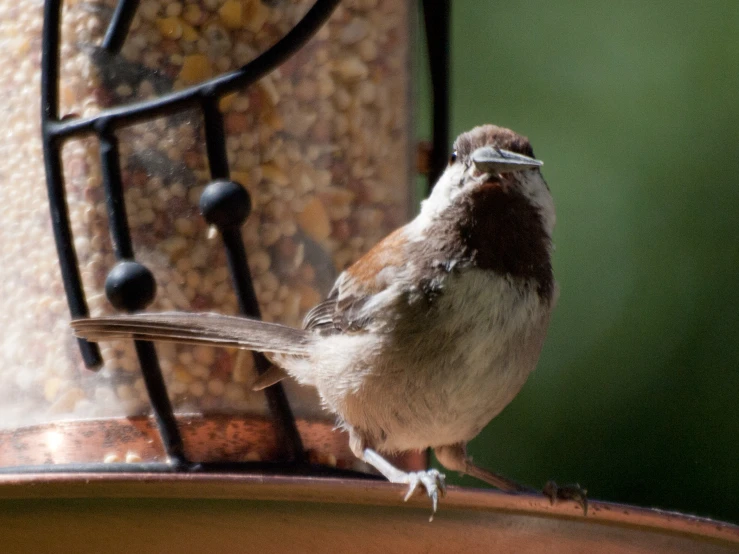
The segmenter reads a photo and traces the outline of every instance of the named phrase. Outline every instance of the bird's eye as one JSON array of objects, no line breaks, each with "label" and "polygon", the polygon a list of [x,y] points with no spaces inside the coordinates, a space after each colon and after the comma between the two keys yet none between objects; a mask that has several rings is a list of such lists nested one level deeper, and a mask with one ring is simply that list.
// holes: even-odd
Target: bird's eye
[{"label": "bird's eye", "polygon": [[450,165],[456,162],[458,155],[456,151],[454,151],[451,155],[449,161],[449,163]]}]

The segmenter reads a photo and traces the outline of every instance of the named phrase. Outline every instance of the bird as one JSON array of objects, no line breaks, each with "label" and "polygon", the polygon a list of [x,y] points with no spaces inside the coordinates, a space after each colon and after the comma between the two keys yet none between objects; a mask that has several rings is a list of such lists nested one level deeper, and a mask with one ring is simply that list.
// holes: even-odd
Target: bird
[{"label": "bird", "polygon": [[[556,218],[553,198],[528,139],[506,128],[488,124],[474,128],[457,136],[449,162],[414,219],[388,235],[340,274],[327,297],[308,312],[300,329],[253,319],[209,313],[168,312],[123,314],[109,317],[76,319],[70,322],[76,336],[93,341],[127,338],[237,347],[264,352],[274,365],[254,383],[257,391],[289,376],[301,384],[316,387],[325,409],[336,416],[338,426],[348,433],[351,452],[393,482],[408,485],[406,501],[421,484],[431,500],[433,513],[446,490],[445,475],[433,468],[420,471],[404,471],[392,465],[382,454],[432,449],[444,468],[470,475],[506,492],[519,493],[535,490],[472,463],[465,446],[513,400],[537,365],[559,290],[552,270],[553,232]],[[575,500],[587,514],[586,491],[577,485],[558,486],[550,480],[541,491],[554,502],[560,499]]]}]

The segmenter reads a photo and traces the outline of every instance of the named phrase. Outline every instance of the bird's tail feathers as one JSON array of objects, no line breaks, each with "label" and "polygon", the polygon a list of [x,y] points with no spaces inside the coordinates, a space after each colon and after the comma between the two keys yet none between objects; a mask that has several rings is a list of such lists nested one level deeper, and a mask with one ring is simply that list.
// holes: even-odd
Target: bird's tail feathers
[{"label": "bird's tail feathers", "polygon": [[314,340],[314,335],[307,331],[279,324],[252,319],[208,313],[163,312],[159,313],[144,313],[72,320],[71,325],[76,336],[94,342],[117,339],[129,339],[171,342],[240,348],[264,352],[294,355],[305,355],[309,353]]}]

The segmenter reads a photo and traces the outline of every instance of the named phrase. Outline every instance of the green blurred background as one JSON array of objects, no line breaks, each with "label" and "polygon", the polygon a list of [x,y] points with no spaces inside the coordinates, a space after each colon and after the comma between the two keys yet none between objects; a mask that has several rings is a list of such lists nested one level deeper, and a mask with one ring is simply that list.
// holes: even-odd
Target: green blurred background
[{"label": "green blurred background", "polygon": [[[550,477],[561,483],[580,482],[594,498],[676,510],[739,522],[739,140],[739,2],[732,0],[700,2],[503,2],[460,0],[452,4],[452,134],[482,123],[497,123],[529,136],[554,195],[558,211],[555,268],[562,292],[539,367],[515,401],[469,446],[476,462],[520,481],[541,487]],[[419,131],[428,137],[428,82],[420,63]],[[479,486],[471,477],[454,478],[456,484]]]}]

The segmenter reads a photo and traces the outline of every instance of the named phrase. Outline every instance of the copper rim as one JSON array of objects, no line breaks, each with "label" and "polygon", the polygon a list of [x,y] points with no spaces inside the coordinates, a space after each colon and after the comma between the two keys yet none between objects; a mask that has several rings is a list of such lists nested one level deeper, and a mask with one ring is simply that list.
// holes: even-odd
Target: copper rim
[{"label": "copper rim", "polygon": [[[151,498],[180,499],[184,498],[262,500],[287,502],[353,504],[418,508],[428,508],[428,499],[417,495],[404,504],[405,487],[384,482],[349,479],[242,474],[92,474],[30,474],[0,475],[0,499],[77,498]],[[438,517],[442,517],[445,510],[468,509],[580,520],[585,523],[599,523],[693,536],[739,545],[739,527],[728,523],[678,513],[591,500],[587,516],[583,515],[581,508],[572,502],[562,502],[552,505],[543,496],[506,494],[498,491],[450,487],[440,506]]]}]

